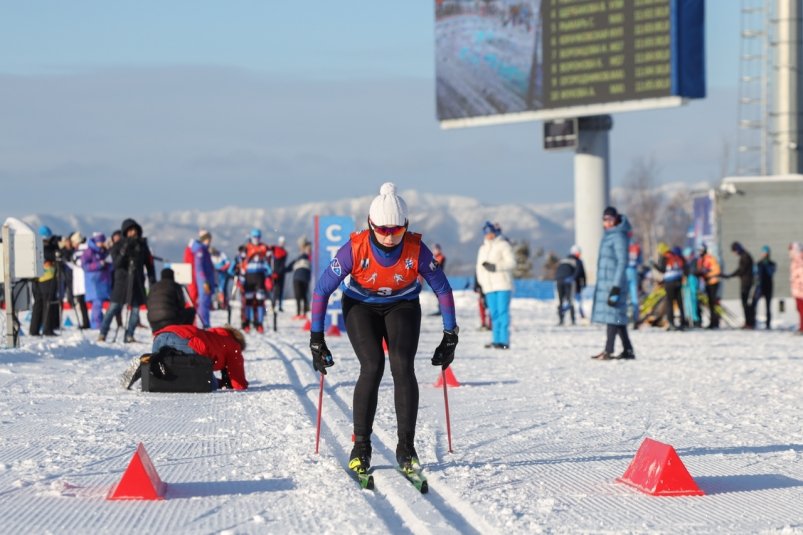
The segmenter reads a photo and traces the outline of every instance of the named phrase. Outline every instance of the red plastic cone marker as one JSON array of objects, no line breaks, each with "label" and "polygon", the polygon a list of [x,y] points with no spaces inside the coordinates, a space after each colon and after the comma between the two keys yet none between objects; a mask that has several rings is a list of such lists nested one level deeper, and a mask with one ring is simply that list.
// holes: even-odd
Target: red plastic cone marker
[{"label": "red plastic cone marker", "polygon": [[333,323],[326,332],[327,337],[328,336],[341,336],[341,332],[339,328],[336,324]]},{"label": "red plastic cone marker", "polygon": [[439,374],[437,379],[433,386],[437,387],[441,387],[443,384],[444,379],[447,385],[451,387],[457,387],[461,386],[460,382],[456,378],[452,370],[451,366],[442,372],[444,373]]},{"label": "red plastic cone marker", "polygon": [[311,329],[311,321],[308,317],[302,327],[302,330],[305,331],[310,331]]},{"label": "red plastic cone marker", "polygon": [[681,496],[704,495],[703,491],[699,488],[672,446],[655,441],[649,438],[645,438],[634,458],[622,477],[617,479],[618,482],[624,483],[637,489],[642,492],[656,496]]},{"label": "red plastic cone marker", "polygon": [[387,342],[384,337],[382,340],[382,346],[385,353],[387,354],[389,350],[388,347]]},{"label": "red plastic cone marker", "polygon": [[160,478],[142,443],[139,443],[131,460],[121,479],[111,490],[107,498],[109,500],[163,500],[167,485]]}]

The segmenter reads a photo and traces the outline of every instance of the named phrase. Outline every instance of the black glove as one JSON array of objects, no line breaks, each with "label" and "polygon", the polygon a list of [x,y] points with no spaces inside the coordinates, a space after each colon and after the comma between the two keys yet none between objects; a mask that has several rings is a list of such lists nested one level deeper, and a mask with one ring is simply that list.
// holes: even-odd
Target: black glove
[{"label": "black glove", "polygon": [[490,272],[494,272],[496,271],[496,267],[494,263],[487,262],[487,261],[482,263],[482,265],[486,270]]},{"label": "black glove", "polygon": [[612,307],[616,307],[619,303],[621,290],[618,286],[614,286],[611,290],[608,297],[607,304]]},{"label": "black glove", "polygon": [[313,368],[324,375],[327,375],[326,368],[334,365],[333,357],[325,342],[323,332],[311,332],[310,337],[310,347],[313,359]]},{"label": "black glove", "polygon": [[443,337],[441,342],[437,347],[432,358],[431,362],[433,366],[441,366],[443,370],[447,369],[454,359],[455,348],[456,348],[458,341],[458,334],[459,330],[457,327],[452,331],[444,331]]}]

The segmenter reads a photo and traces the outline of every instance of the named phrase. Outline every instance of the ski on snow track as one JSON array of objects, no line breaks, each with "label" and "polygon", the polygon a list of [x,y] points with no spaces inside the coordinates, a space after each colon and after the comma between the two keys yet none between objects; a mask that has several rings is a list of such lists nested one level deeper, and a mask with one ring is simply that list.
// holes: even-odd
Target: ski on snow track
[{"label": "ski on snow track", "polygon": [[350,470],[362,489],[374,490],[374,481],[373,474],[367,471]]},{"label": "ski on snow track", "polygon": [[426,478],[422,473],[420,468],[416,468],[410,464],[406,466],[400,466],[396,468],[409,482],[413,484],[418,491],[422,494],[426,494],[428,491],[428,484]]}]

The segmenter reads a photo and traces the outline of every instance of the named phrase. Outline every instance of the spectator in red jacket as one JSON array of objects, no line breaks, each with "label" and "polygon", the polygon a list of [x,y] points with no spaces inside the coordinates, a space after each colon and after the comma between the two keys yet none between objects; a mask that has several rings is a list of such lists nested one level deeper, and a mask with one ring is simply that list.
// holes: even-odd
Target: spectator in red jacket
[{"label": "spectator in red jacket", "polygon": [[244,361],[242,353],[245,349],[246,345],[242,332],[230,326],[219,328],[201,329],[192,325],[171,325],[155,332],[152,352],[156,354],[162,346],[168,346],[183,352],[196,354],[207,357],[213,360],[213,371],[220,371],[223,375],[223,386],[229,386],[235,390],[245,390],[248,386],[244,370]]}]

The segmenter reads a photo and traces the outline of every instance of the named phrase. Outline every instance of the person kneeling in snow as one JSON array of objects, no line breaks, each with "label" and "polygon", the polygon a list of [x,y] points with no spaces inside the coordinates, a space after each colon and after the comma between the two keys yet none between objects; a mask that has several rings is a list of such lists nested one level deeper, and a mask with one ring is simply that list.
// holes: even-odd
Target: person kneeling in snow
[{"label": "person kneeling in snow", "polygon": [[192,325],[170,325],[156,332],[153,343],[152,353],[158,353],[162,347],[167,346],[185,353],[193,353],[213,359],[213,371],[221,371],[223,379],[220,386],[237,390],[245,390],[248,386],[244,370],[244,361],[242,353],[245,349],[246,343],[242,332],[231,326],[225,326],[221,328],[201,329]]},{"label": "person kneeling in snow", "polygon": [[241,331],[229,326],[204,330],[191,325],[170,325],[156,332],[152,348],[152,353],[135,358],[131,366],[121,377],[122,385],[128,389],[141,377],[140,364],[151,360],[151,357],[165,353],[193,355],[203,356],[212,360],[212,370],[222,372],[219,387],[236,390],[246,390],[248,386],[244,370],[244,361],[242,353],[246,347],[245,339]]}]

